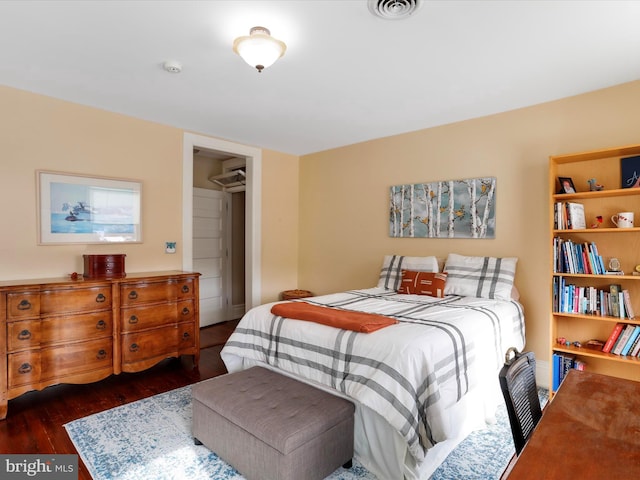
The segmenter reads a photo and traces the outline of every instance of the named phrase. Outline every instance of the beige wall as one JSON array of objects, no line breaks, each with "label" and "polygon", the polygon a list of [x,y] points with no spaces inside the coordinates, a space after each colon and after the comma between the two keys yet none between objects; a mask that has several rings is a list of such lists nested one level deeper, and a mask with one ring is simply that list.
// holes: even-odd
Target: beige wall
[{"label": "beige wall", "polygon": [[[528,345],[541,359],[548,360],[549,268],[547,201],[547,156],[639,142],[637,127],[640,123],[640,81],[525,109],[368,142],[301,157],[265,150],[262,156],[262,302],[278,299],[280,291],[298,287],[321,293],[375,285],[382,257],[390,253],[445,256],[450,252],[473,255],[516,256],[520,258],[516,281],[527,315]],[[127,272],[181,269],[181,252],[171,256],[164,253],[164,241],[181,239],[182,130],[0,86],[0,203],[2,207],[2,241],[0,245],[0,280],[56,276],[82,270],[82,253],[126,253]],[[39,169],[138,179],[143,182],[143,244],[37,246],[35,171]],[[497,238],[489,240],[393,239],[388,236],[388,190],[391,185],[473,177],[497,176]]]},{"label": "beige wall", "polygon": [[[640,142],[638,127],[640,123],[640,81],[533,107],[449,125],[381,139],[304,156],[300,160],[300,246],[299,287],[321,294],[345,289],[375,286],[384,254],[445,256],[451,252],[469,255],[514,256],[519,258],[516,281],[526,313],[527,345],[542,360],[549,360],[548,324],[550,308],[549,278],[548,157],[552,155]],[[388,236],[388,207],[389,187],[393,185],[475,177],[497,176],[496,208],[497,226],[495,239],[476,240],[454,239],[395,239]]]},{"label": "beige wall", "polygon": [[222,161],[196,154],[193,154],[193,187],[215,190],[221,190],[220,186],[207,179],[211,176],[222,173]]},{"label": "beige wall", "polygon": [[[127,271],[147,271],[181,268],[181,254],[164,254],[164,242],[181,240],[181,184],[177,181],[182,175],[182,131],[172,128],[9,88],[0,87],[0,204],[2,208],[2,241],[0,245],[0,278],[5,279],[61,276],[74,271],[82,272],[82,254],[125,253]],[[143,243],[122,245],[37,245],[36,198],[36,173],[39,169],[142,180],[142,221]]]},{"label": "beige wall", "polygon": [[281,291],[298,288],[298,262],[299,240],[298,224],[299,208],[298,202],[299,190],[298,182],[299,172],[299,157],[280,153],[269,150],[263,150],[262,159],[262,183],[263,187],[262,210],[262,265],[263,271],[262,296],[263,302],[278,300]]},{"label": "beige wall", "polygon": [[[0,251],[0,280],[63,276],[74,271],[82,272],[82,254],[125,253],[127,272],[155,271],[182,268],[182,152],[183,130],[6,87],[0,86],[0,202],[2,213]],[[36,173],[38,169],[142,180],[142,203],[143,242],[139,244],[105,245],[38,245],[36,222]],[[264,150],[262,171],[263,221],[262,271],[263,301],[275,300],[279,292],[297,285],[297,195],[298,157]],[[177,254],[164,254],[164,241],[178,241]]]}]

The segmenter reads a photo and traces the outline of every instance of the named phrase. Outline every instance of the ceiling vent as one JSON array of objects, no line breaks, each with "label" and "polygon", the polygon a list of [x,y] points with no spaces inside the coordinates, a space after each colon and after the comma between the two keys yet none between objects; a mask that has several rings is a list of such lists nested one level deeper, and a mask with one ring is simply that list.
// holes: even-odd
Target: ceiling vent
[{"label": "ceiling vent", "polygon": [[368,0],[368,6],[370,11],[374,15],[384,19],[393,20],[406,18],[410,16],[418,10],[420,6],[420,0]]}]

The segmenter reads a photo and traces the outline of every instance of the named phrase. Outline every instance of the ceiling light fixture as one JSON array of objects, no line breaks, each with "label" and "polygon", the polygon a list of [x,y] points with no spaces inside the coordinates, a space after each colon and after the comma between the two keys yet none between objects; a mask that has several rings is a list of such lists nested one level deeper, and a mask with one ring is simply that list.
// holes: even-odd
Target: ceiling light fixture
[{"label": "ceiling light fixture", "polygon": [[272,37],[269,30],[266,28],[257,26],[250,29],[250,35],[236,38],[233,44],[233,50],[251,66],[256,68],[260,73],[265,68],[269,67],[285,53],[286,47],[285,43]]}]

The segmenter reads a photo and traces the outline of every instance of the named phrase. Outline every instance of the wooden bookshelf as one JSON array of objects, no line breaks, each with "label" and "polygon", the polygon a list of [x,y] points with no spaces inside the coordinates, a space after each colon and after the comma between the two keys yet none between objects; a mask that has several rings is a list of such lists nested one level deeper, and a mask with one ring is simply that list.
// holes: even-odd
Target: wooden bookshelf
[{"label": "wooden bookshelf", "polygon": [[[617,377],[640,381],[640,358],[606,353],[584,347],[588,340],[597,339],[606,342],[616,323],[640,325],[640,275],[633,275],[636,266],[640,264],[640,188],[622,188],[621,158],[640,155],[640,144],[550,157],[549,170],[550,199],[549,204],[551,263],[551,281],[552,311],[550,317],[550,385],[553,385],[553,353],[563,353],[574,355],[586,364],[586,370]],[[635,315],[634,319],[588,313],[570,313],[557,311],[553,285],[559,279],[578,287],[593,287],[607,291],[611,284],[619,284],[625,290],[629,291]],[[611,257],[618,258],[623,275],[594,274],[586,273],[565,273],[557,270],[554,243],[555,238],[570,240],[576,244],[595,243],[606,268]],[[556,203],[578,202],[584,205],[587,228],[578,230],[556,229]],[[613,214],[627,211],[633,212],[637,215],[634,228],[617,228],[610,219]],[[559,177],[571,177],[576,193],[560,193]],[[561,345],[556,342],[561,336],[571,342],[581,342],[582,347]],[[605,188],[599,191],[590,191],[588,180],[593,179]],[[596,216],[602,216],[602,223],[597,222]]]}]

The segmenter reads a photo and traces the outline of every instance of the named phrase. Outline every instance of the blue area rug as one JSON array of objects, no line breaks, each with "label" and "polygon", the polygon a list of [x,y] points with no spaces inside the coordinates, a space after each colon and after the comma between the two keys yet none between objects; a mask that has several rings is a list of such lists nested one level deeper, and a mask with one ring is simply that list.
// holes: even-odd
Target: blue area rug
[{"label": "blue area rug", "polygon": [[[476,480],[498,480],[515,452],[509,421],[505,405],[501,403],[496,412],[496,423],[492,425],[487,425],[484,429],[473,432],[458,445],[448,456],[445,460],[434,472],[429,480],[451,480],[455,479]],[[545,405],[548,399],[548,393],[546,389],[538,388],[538,394],[541,406]]]},{"label": "blue area rug", "polygon": [[[194,445],[191,433],[191,387],[187,386],[73,421],[65,425],[67,432],[94,480],[159,480],[198,479],[243,480],[243,476],[205,447]],[[505,407],[501,406],[497,411],[498,422],[494,425],[473,433],[462,442],[433,474],[431,480],[474,479],[498,479],[514,452],[511,434]],[[375,476],[369,472],[358,462],[354,460],[354,466],[348,470],[340,468],[326,479],[330,480],[375,480]],[[541,401],[546,402],[546,391],[541,390]]]}]

